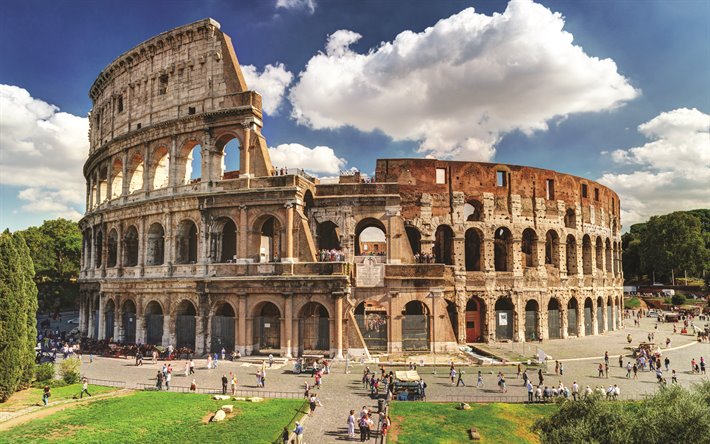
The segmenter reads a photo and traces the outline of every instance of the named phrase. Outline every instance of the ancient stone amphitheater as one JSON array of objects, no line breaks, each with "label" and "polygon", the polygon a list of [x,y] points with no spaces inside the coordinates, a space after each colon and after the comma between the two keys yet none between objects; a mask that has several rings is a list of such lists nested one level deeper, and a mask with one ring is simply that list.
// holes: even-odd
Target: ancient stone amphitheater
[{"label": "ancient stone amphitheater", "polygon": [[90,151],[85,166],[87,213],[80,223],[83,234],[80,329],[92,338],[193,348],[198,353],[237,349],[246,354],[273,353],[288,357],[313,352],[340,358],[347,354],[446,351],[468,342],[527,341],[594,335],[620,327],[622,300],[618,195],[593,181],[548,170],[502,164],[414,159],[378,159],[374,180],[363,181],[358,174],[342,175],[337,183],[323,183],[302,171],[272,167],[262,128],[262,97],[245,83],[231,40],[214,20],[206,19],[160,34],[121,55],[102,71],[91,88]]}]

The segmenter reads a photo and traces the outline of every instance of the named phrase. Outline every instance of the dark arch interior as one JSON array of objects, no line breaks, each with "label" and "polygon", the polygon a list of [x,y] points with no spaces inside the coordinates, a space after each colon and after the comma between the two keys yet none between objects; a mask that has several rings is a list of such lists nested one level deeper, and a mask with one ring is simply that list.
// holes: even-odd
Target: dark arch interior
[{"label": "dark arch interior", "polygon": [[465,261],[466,271],[482,271],[481,260],[482,239],[480,233],[475,229],[468,229],[465,234]]},{"label": "dark arch interior", "polygon": [[403,312],[404,315],[426,315],[428,312],[426,305],[420,301],[409,301],[405,306]]},{"label": "dark arch interior", "polygon": [[494,261],[495,271],[505,272],[509,271],[509,258],[511,239],[511,233],[507,228],[503,227],[496,230],[494,242]]},{"label": "dark arch interior", "polygon": [[557,299],[553,298],[549,300],[548,305],[548,310],[559,310],[560,306],[560,305]]},{"label": "dark arch interior", "polygon": [[417,228],[408,224],[405,229],[407,236],[413,255],[421,254],[421,234]]},{"label": "dark arch interior", "polygon": [[526,311],[538,311],[539,307],[539,305],[536,300],[531,300],[527,301],[525,308]]},{"label": "dark arch interior", "polygon": [[270,302],[265,302],[262,306],[260,310],[260,316],[265,317],[279,317],[280,315],[280,311],[276,305]]},{"label": "dark arch interior", "polygon": [[195,263],[197,260],[197,229],[195,223],[190,220],[184,220],[179,223],[176,241],[176,263],[183,264]]},{"label": "dark arch interior", "polygon": [[128,267],[132,267],[137,265],[138,261],[138,243],[139,243],[137,230],[135,226],[132,226],[127,229],[124,239],[124,266]]},{"label": "dark arch interior", "polygon": [[145,312],[146,315],[162,315],[163,313],[162,307],[161,307],[159,303],[155,301],[151,301],[146,307]]},{"label": "dark arch interior", "polygon": [[576,309],[578,304],[577,305],[577,300],[574,298],[573,298],[569,300],[567,305],[568,309]]},{"label": "dark arch interior", "polygon": [[439,225],[435,233],[435,238],[434,253],[437,263],[440,263],[448,265],[453,265],[454,235],[452,228],[447,225]]},{"label": "dark arch interior", "polygon": [[231,219],[227,219],[224,224],[221,231],[221,255],[220,262],[225,263],[234,260],[236,255],[236,243],[237,231],[236,224]]},{"label": "dark arch interior", "polygon": [[514,306],[510,298],[501,298],[496,301],[495,306],[495,310],[514,310]]},{"label": "dark arch interior", "polygon": [[316,229],[318,248],[320,250],[340,250],[341,248],[340,242],[339,229],[337,225],[331,221],[325,221],[318,224]]},{"label": "dark arch interior", "polygon": [[177,315],[190,316],[192,316],[196,315],[196,311],[195,307],[190,301],[184,300],[178,305],[177,310]]},{"label": "dark arch interior", "polygon": [[234,317],[235,315],[234,309],[233,309],[231,305],[227,303],[222,303],[219,307],[215,312],[216,317],[217,316]]}]

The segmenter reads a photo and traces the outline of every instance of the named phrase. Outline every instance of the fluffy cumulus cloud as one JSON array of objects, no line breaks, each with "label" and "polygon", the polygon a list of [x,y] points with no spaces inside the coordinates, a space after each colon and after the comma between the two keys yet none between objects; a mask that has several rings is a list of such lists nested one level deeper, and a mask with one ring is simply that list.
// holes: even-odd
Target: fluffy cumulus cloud
[{"label": "fluffy cumulus cloud", "polygon": [[606,173],[598,180],[618,192],[622,201],[622,219],[625,226],[644,221],[653,215],[662,214],[674,211],[698,208],[710,208],[710,116],[696,109],[682,108],[662,113],[648,122],[641,124],[637,129],[650,140],[641,146],[623,150],[616,150],[608,154],[617,164],[636,169],[628,173]]},{"label": "fluffy cumulus cloud", "polygon": [[291,143],[287,144],[282,144],[268,149],[271,159],[273,165],[278,168],[284,167],[293,168],[300,168],[312,173],[331,175],[338,174],[346,162],[343,158],[338,158],[332,148],[325,146],[317,146],[313,149],[297,143]]},{"label": "fluffy cumulus cloud", "polygon": [[79,218],[84,208],[85,183],[82,172],[83,163],[88,152],[88,119],[61,112],[57,107],[32,97],[27,90],[12,85],[0,85],[0,185],[20,188],[18,196],[23,203],[21,210],[48,214],[52,217]]},{"label": "fluffy cumulus cloud", "polygon": [[281,104],[286,90],[291,83],[293,78],[293,74],[285,68],[283,64],[279,63],[275,65],[266,65],[263,71],[259,73],[254,65],[249,65],[243,66],[242,69],[248,88],[259,92],[263,98],[262,103],[263,109],[267,114],[276,115]]},{"label": "fluffy cumulus cloud", "polygon": [[396,140],[417,140],[423,154],[446,158],[489,160],[494,156],[496,143],[504,133],[519,130],[528,134],[548,128],[548,122],[575,113],[611,110],[640,94],[618,71],[614,60],[592,57],[573,42],[573,36],[564,30],[564,17],[530,0],[512,0],[503,14],[483,15],[468,8],[420,32],[405,31],[365,53],[357,53],[349,47],[362,37],[353,31],[339,30],[329,36],[325,51],[312,57],[290,93],[294,118],[300,123],[318,129],[330,129],[348,125],[364,131],[381,130]]},{"label": "fluffy cumulus cloud", "polygon": [[309,14],[313,14],[317,5],[316,0],[276,0],[276,8],[280,8],[294,10],[306,10]]}]

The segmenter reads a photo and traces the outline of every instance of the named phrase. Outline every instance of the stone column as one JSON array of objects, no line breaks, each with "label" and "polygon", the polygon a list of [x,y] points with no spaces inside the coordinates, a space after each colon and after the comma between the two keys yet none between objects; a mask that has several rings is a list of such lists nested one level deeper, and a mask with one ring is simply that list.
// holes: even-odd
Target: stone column
[{"label": "stone column", "polygon": [[86,298],[84,292],[80,292],[79,299],[80,308],[79,313],[79,329],[82,335],[86,332]]},{"label": "stone column", "polygon": [[617,319],[616,308],[614,298],[610,296],[612,311],[611,320],[612,318],[612,326],[611,331],[617,330]]},{"label": "stone column", "polygon": [[[458,335],[457,342],[460,344],[467,344],[466,327],[466,304],[467,300],[464,298],[462,303],[456,303],[457,313]],[[481,334],[483,334],[482,325],[481,327]],[[481,309],[483,307],[479,307],[479,314]],[[461,301],[461,298],[456,298],[460,301]]]},{"label": "stone column", "polygon": [[90,263],[88,269],[92,271],[95,267],[96,261],[96,255],[95,234],[93,224],[90,229]]},{"label": "stone column", "polygon": [[246,356],[248,343],[247,339],[247,314],[246,295],[238,295],[238,338],[239,342],[235,347],[240,351],[242,355]]},{"label": "stone column", "polygon": [[296,262],[293,253],[293,223],[294,203],[290,202],[285,205],[287,215],[286,226],[286,237],[285,248],[281,255],[282,261],[289,263]]},{"label": "stone column", "polygon": [[495,253],[494,243],[494,239],[490,238],[485,238],[483,241],[484,250],[484,254],[481,259],[482,263],[481,265],[484,272],[495,272],[495,263],[494,259]]},{"label": "stone column", "polygon": [[238,251],[237,253],[238,259],[242,262],[248,261],[248,253],[249,235],[247,213],[247,205],[239,205],[239,238],[237,243],[237,247]]},{"label": "stone column", "polygon": [[566,306],[560,306],[560,318],[561,316],[560,323],[562,331],[561,332],[561,336],[564,340],[568,338],[568,315]]},{"label": "stone column", "polygon": [[161,341],[163,347],[166,347],[172,344],[175,348],[174,340],[175,336],[175,326],[170,315],[163,313],[163,332]]},{"label": "stone column", "polygon": [[293,319],[293,295],[289,293],[284,293],[285,301],[285,358],[293,358],[292,347]]},{"label": "stone column", "polygon": [[537,333],[539,338],[546,340],[550,339],[549,336],[549,313],[546,307],[540,306],[539,310],[539,314],[538,316],[539,320],[538,324],[539,326],[539,330]]},{"label": "stone column", "polygon": [[127,150],[123,152],[122,169],[122,184],[121,197],[124,197],[128,195],[129,186],[130,182],[128,179],[128,152]]},{"label": "stone column", "polygon": [[94,329],[93,326],[95,321],[94,310],[94,298],[92,293],[89,293],[88,298],[88,314],[87,337],[93,337],[93,333]]},{"label": "stone column", "polygon": [[250,124],[243,125],[244,131],[244,144],[241,148],[240,153],[240,177],[251,177],[250,152],[251,138],[251,133]]},{"label": "stone column", "polygon": [[197,356],[201,356],[209,350],[209,346],[206,346],[206,343],[209,342],[209,324],[210,320],[208,315],[208,317],[196,315],[195,318],[196,331],[195,344],[195,353]]},{"label": "stone column", "polygon": [[598,335],[599,333],[599,322],[601,321],[598,317],[597,302],[596,298],[592,298],[592,334],[594,335]]},{"label": "stone column", "polygon": [[115,297],[114,300],[115,304],[114,313],[114,324],[113,337],[115,341],[120,341],[123,339],[121,333],[123,330],[123,315],[121,311],[121,300],[119,297]]},{"label": "stone column", "polygon": [[342,360],[343,358],[343,303],[344,293],[334,293],[335,301],[336,302],[335,306],[336,314],[335,318],[336,342],[337,349],[335,359]]},{"label": "stone column", "polygon": [[580,302],[578,297],[577,316],[577,337],[585,337],[584,312],[584,301]]},{"label": "stone column", "polygon": [[512,238],[512,248],[510,252],[512,257],[508,260],[508,264],[512,264],[512,268],[507,271],[512,271],[515,277],[521,277],[523,274],[523,270],[521,246],[521,238]]},{"label": "stone column", "polygon": [[98,323],[99,328],[98,331],[98,340],[105,339],[105,296],[102,292],[99,296],[99,311],[98,318],[99,316]]},{"label": "stone column", "polygon": [[136,323],[136,344],[143,344],[146,342],[145,319],[142,310],[140,314],[136,313],[135,321]]}]

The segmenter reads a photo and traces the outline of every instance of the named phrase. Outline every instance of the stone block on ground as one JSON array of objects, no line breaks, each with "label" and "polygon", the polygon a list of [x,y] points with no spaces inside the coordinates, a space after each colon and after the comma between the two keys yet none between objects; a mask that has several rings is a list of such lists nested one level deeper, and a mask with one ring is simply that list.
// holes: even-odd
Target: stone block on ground
[{"label": "stone block on ground", "polygon": [[233,405],[223,405],[220,409],[226,413],[233,413]]},{"label": "stone block on ground", "polygon": [[233,400],[236,401],[246,401],[247,398],[245,397],[234,397]]},{"label": "stone block on ground", "polygon": [[253,402],[263,402],[264,400],[264,398],[260,397],[251,397],[246,399],[248,400],[246,401]]},{"label": "stone block on ground", "polygon": [[229,400],[230,398],[230,396],[222,395],[214,395],[213,398],[215,400]]},{"label": "stone block on ground", "polygon": [[471,440],[481,440],[481,437],[479,432],[478,432],[476,427],[472,427],[469,431]]},{"label": "stone block on ground", "polygon": [[215,414],[213,418],[212,417],[212,422],[217,422],[222,421],[226,419],[226,413],[222,410],[218,410]]}]

